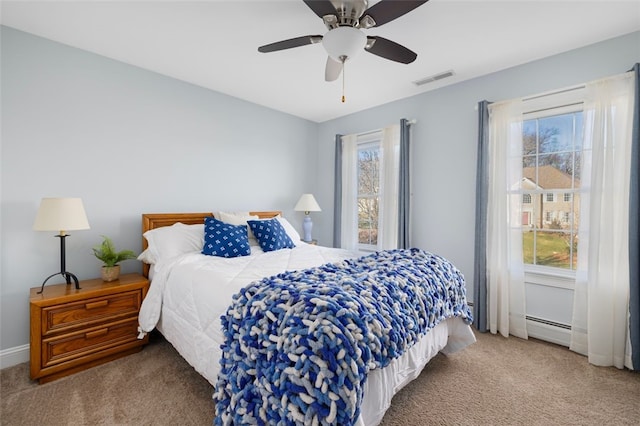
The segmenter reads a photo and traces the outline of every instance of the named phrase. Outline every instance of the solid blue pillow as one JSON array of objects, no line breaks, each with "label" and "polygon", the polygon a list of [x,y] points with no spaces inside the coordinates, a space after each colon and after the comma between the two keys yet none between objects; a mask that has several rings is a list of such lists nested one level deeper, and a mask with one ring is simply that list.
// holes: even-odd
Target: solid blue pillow
[{"label": "solid blue pillow", "polygon": [[247,225],[232,225],[218,220],[212,217],[205,217],[204,242],[202,254],[227,258],[251,255],[251,251],[248,239]]},{"label": "solid blue pillow", "polygon": [[275,219],[263,220],[249,220],[247,222],[263,251],[265,252],[278,250],[286,248],[293,248],[295,245],[278,220],[274,218]]}]

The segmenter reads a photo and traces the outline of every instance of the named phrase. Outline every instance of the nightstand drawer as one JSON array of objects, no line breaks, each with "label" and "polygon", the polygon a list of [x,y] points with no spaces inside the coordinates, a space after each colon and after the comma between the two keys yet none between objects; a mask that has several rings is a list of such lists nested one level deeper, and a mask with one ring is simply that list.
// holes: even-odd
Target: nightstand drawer
[{"label": "nightstand drawer", "polygon": [[135,317],[107,324],[80,331],[42,340],[42,367],[45,368],[67,361],[74,361],[81,363],[83,357],[106,349],[110,347],[120,346],[129,342],[137,342],[137,328],[138,324],[137,317]]},{"label": "nightstand drawer", "polygon": [[137,290],[114,295],[89,299],[77,302],[43,308],[42,318],[42,335],[47,336],[53,333],[67,332],[80,327],[85,328],[89,326],[137,314],[141,305],[143,295],[141,291]]}]

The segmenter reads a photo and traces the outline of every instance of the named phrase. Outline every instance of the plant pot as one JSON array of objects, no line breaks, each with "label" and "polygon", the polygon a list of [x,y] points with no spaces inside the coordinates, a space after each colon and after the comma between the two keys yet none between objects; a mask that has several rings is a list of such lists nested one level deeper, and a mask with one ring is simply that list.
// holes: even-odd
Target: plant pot
[{"label": "plant pot", "polygon": [[103,266],[101,270],[101,274],[103,281],[108,282],[118,280],[120,273],[120,265],[116,265],[114,266]]}]

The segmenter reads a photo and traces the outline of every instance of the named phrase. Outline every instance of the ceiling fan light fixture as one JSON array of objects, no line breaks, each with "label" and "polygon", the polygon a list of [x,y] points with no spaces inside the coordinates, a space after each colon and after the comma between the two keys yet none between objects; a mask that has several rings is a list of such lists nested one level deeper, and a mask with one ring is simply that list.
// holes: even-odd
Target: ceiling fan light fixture
[{"label": "ceiling fan light fixture", "polygon": [[351,27],[339,27],[329,31],[324,35],[322,43],[329,56],[338,61],[343,62],[347,59],[352,58],[358,51],[363,50],[367,42],[367,38],[365,34],[358,29]]}]

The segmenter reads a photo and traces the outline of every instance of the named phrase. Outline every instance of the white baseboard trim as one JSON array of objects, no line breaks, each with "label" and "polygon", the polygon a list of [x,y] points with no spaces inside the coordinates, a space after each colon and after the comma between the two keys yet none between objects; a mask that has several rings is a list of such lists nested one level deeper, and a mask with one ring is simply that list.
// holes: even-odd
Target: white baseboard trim
[{"label": "white baseboard trim", "polygon": [[24,345],[10,348],[4,350],[0,350],[0,369],[2,369],[26,362],[30,361],[30,347],[29,343]]},{"label": "white baseboard trim", "polygon": [[528,317],[526,322],[527,324],[527,332],[528,336],[560,345],[562,346],[569,347],[571,340],[571,332],[570,328],[561,327],[548,324],[535,319],[533,320]]}]

